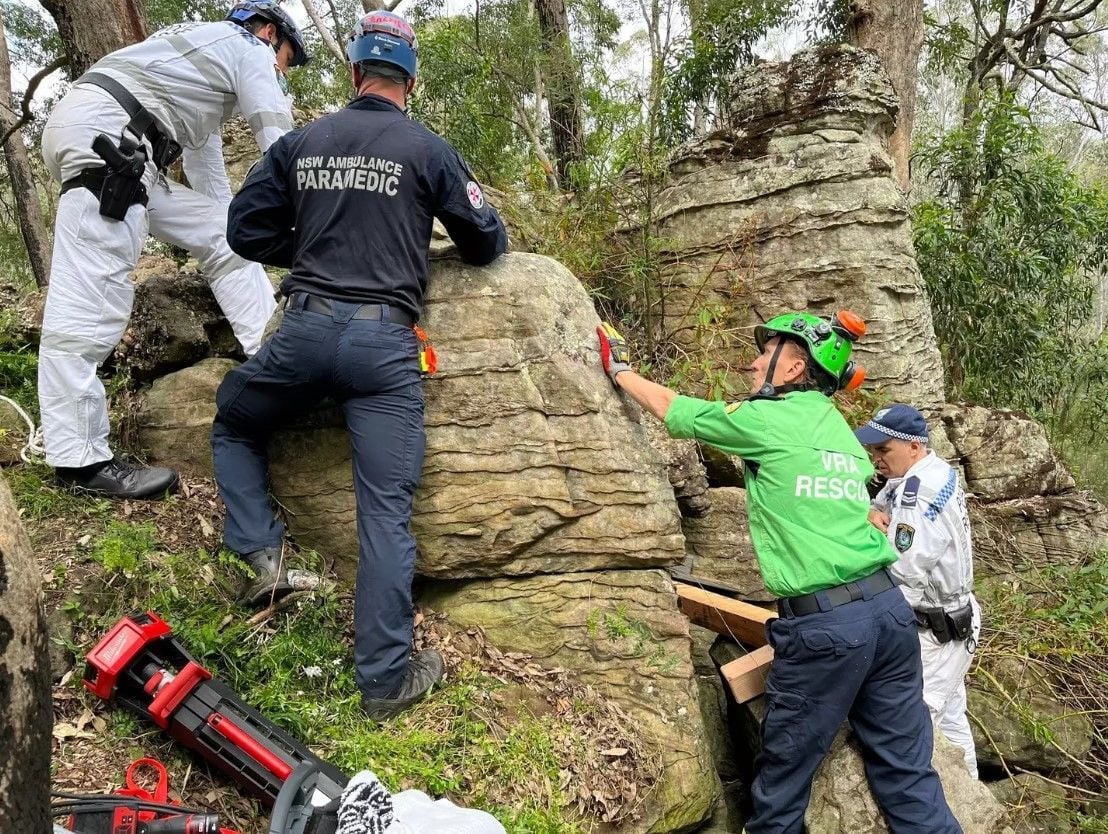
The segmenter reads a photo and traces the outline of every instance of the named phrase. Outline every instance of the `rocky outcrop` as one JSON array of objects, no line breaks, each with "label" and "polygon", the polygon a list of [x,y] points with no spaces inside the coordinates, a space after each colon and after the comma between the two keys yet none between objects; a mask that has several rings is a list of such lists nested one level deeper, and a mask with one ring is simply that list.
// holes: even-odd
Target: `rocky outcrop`
[{"label": "rocky outcrop", "polygon": [[712,509],[702,518],[683,518],[682,525],[686,541],[686,551],[691,557],[690,571],[695,576],[716,581],[734,588],[742,599],[753,601],[770,601],[776,598],[765,589],[753,548],[746,509],[745,490],[735,487],[722,487],[708,490]]},{"label": "rocky outcrop", "polygon": [[1064,493],[1076,487],[1072,475],[1051,448],[1043,426],[1027,417],[1014,411],[961,404],[950,404],[942,410],[942,420],[948,437],[957,457],[963,462],[967,489],[982,501],[1001,501]]},{"label": "rocky outcrop", "polygon": [[710,511],[710,498],[708,492],[708,481],[705,465],[701,460],[699,444],[693,440],[682,440],[671,438],[666,431],[663,423],[647,415],[643,417],[642,423],[650,443],[666,465],[668,477],[682,516],[688,518],[702,517]]},{"label": "rocky outcrop", "polygon": [[[809,831],[825,834],[878,834],[889,831],[866,782],[861,755],[853,740],[847,741],[841,733],[815,779],[805,821]],[[965,834],[992,834],[1001,830],[1004,809],[983,783],[972,778],[966,769],[962,750],[936,731],[932,762],[942,781],[947,802]]]},{"label": "rocky outcrop", "polygon": [[[659,566],[680,563],[684,555],[678,515],[664,468],[643,434],[638,410],[615,393],[599,367],[595,335],[596,315],[583,288],[567,270],[549,258],[511,253],[487,268],[474,269],[452,259],[434,262],[424,322],[439,355],[439,372],[425,384],[427,451],[412,524],[419,546],[418,571],[425,576],[452,577],[500,576]],[[290,528],[300,542],[338,560],[339,569],[351,573],[357,545],[349,444],[343,429],[311,426],[281,433],[274,442],[271,470],[275,493],[290,512]]]},{"label": "rocky outcrop", "polygon": [[989,503],[972,501],[969,505],[975,553],[975,569],[978,577],[1018,575],[1030,569],[1054,565],[1079,566],[1086,563],[1090,555],[1108,543],[1108,512],[1091,494],[1076,491],[1067,494],[1035,496],[1031,498]]},{"label": "rocky outcrop", "polygon": [[1014,834],[1070,834],[1074,829],[1073,813],[1064,786],[1047,780],[1038,775],[1022,773],[989,785],[995,797],[1006,806]]},{"label": "rocky outcrop", "polygon": [[1011,658],[992,663],[993,669],[989,675],[976,674],[968,691],[968,708],[974,719],[971,724],[980,767],[999,770],[1003,767],[1049,773],[1076,760],[1080,761],[1090,752],[1093,730],[1088,717],[1064,706],[1052,698],[1049,682],[1031,667]]},{"label": "rocky outcrop", "polygon": [[192,366],[160,378],[154,382],[144,396],[137,424],[138,441],[149,463],[171,466],[188,475],[212,477],[211,433],[215,410],[215,394],[222,379],[237,364],[233,359],[205,359]]},{"label": "rocky outcrop", "polygon": [[666,337],[690,349],[711,339],[710,355],[738,390],[746,389],[738,371],[750,358],[751,326],[789,308],[824,313],[846,306],[865,316],[871,327],[857,351],[871,381],[894,398],[925,406],[942,402],[943,377],[924,286],[915,261],[907,205],[893,178],[883,142],[892,127],[897,100],[879,60],[871,53],[844,46],[806,50],[784,64],[760,63],[740,70],[733,84],[729,126],[685,147],[670,161],[665,182],[652,203],[653,217],[638,213],[627,232],[649,225],[658,249]]},{"label": "rocky outcrop", "polygon": [[194,271],[179,270],[176,264],[167,258],[146,256],[135,270],[135,298],[130,323],[115,353],[117,360],[128,369],[135,379],[148,382],[209,357],[243,357],[230,327],[217,304],[205,279]]},{"label": "rocky outcrop", "polygon": [[689,830],[708,817],[719,793],[719,783],[704,732],[691,660],[688,622],[677,610],[672,583],[661,571],[601,571],[595,572],[491,580],[458,584],[434,583],[424,594],[421,601],[462,627],[481,626],[492,643],[531,655],[541,665],[570,670],[611,698],[636,721],[662,763],[660,780],[646,801],[640,822],[620,829],[627,832],[665,832]]}]

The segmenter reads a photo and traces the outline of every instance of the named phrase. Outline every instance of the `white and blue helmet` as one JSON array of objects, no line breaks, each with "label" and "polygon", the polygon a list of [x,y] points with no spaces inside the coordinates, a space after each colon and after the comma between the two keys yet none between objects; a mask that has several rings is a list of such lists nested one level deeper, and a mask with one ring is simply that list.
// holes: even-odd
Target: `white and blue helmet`
[{"label": "white and blue helmet", "polygon": [[399,15],[386,11],[380,10],[371,12],[363,17],[349,33],[346,54],[351,64],[370,62],[389,64],[403,71],[408,78],[415,78],[418,56],[418,46],[415,34],[409,23]]}]

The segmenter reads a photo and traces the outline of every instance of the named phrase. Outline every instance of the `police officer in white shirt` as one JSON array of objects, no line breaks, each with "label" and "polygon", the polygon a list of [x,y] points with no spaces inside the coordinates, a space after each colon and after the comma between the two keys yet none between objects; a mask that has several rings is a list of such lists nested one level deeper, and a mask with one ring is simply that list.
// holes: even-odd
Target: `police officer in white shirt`
[{"label": "police officer in white shirt", "polygon": [[[221,151],[220,126],[237,112],[245,117],[262,152],[293,126],[285,72],[308,61],[303,37],[287,13],[268,0],[237,2],[224,22],[174,24],[141,42],[108,54],[83,75],[52,112],[43,132],[42,151],[47,168],[63,186],[56,217],[54,250],[39,353],[39,401],[47,460],[62,482],[92,492],[130,499],[159,496],[176,485],[177,473],[167,468],[135,466],[114,456],[108,442],[108,419],[104,389],[96,369],[112,352],[128,325],[133,299],[132,273],[147,233],[192,252],[247,355],[258,351],[266,323],[275,308],[274,293],[262,267],[235,255],[226,242],[226,214],[231,195]],[[193,188],[165,180],[164,171],[183,153],[184,170]]]},{"label": "police officer in white shirt", "polygon": [[965,496],[955,470],[928,448],[929,432],[925,418],[912,406],[896,404],[880,410],[855,435],[871,454],[876,469],[888,480],[873,501],[870,520],[887,534],[900,559],[890,569],[916,615],[921,646],[925,700],[936,724],[948,738],[963,748],[968,771],[977,779],[976,755],[966,712],[965,680],[980,631],[980,610],[973,593],[972,545]]}]

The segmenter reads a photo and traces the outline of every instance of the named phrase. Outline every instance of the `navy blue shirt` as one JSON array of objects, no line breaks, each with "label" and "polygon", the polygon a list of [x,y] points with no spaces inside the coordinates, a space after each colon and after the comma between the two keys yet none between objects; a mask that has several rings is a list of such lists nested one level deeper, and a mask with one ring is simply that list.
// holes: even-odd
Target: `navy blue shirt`
[{"label": "navy blue shirt", "polygon": [[279,138],[252,169],[229,208],[227,238],[232,250],[246,259],[291,270],[280,286],[286,296],[300,290],[327,298],[358,303],[383,303],[397,306],[419,319],[426,285],[433,217],[440,219],[465,262],[486,265],[507,249],[507,235],[503,224],[457,152],[449,144],[383,98],[371,94],[357,98],[345,108]]}]

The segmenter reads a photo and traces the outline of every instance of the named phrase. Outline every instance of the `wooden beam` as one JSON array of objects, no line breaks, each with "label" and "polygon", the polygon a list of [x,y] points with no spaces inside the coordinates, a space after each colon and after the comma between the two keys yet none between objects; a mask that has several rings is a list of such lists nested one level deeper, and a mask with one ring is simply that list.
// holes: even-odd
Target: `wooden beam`
[{"label": "wooden beam", "polygon": [[679,609],[695,624],[706,628],[750,646],[764,646],[766,642],[764,631],[766,621],[776,618],[776,614],[763,608],[684,584],[677,584],[675,588],[678,598]]},{"label": "wooden beam", "polygon": [[758,648],[749,654],[727,663],[720,667],[720,672],[736,703],[741,704],[760,696],[764,693],[765,682],[774,656],[773,650],[769,645]]}]

